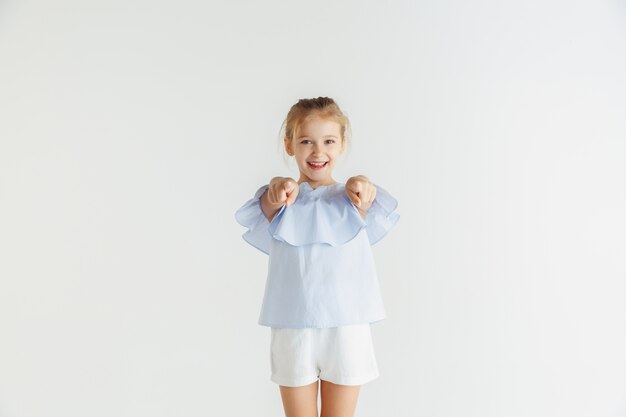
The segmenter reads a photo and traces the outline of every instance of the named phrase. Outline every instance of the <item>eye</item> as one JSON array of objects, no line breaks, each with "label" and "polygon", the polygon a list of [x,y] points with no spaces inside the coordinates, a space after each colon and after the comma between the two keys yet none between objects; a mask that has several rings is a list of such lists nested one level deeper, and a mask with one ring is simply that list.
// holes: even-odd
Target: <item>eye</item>
[{"label": "eye", "polygon": [[330,139],[328,140],[327,141],[327,142],[334,143],[335,143],[335,140],[331,139]]},{"label": "eye", "polygon": [[302,141],[301,142],[301,143],[310,142],[310,140],[306,140],[306,139]]}]

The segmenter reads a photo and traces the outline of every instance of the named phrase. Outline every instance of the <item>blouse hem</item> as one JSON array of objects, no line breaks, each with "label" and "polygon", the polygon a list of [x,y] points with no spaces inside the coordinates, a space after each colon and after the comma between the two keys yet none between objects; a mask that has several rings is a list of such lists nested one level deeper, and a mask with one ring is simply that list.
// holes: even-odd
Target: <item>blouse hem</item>
[{"label": "blouse hem", "polygon": [[380,318],[369,320],[353,322],[339,323],[338,324],[332,323],[323,324],[319,325],[308,323],[300,325],[288,324],[280,324],[261,321],[258,322],[258,325],[266,327],[277,328],[328,328],[361,324],[373,324],[383,320],[387,318],[386,316]]}]

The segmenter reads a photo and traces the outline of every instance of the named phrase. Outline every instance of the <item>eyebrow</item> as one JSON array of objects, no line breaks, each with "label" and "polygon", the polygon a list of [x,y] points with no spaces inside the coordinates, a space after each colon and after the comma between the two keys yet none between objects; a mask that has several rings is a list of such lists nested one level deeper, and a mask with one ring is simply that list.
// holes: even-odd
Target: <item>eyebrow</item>
[{"label": "eyebrow", "polygon": [[[337,136],[333,135],[326,135],[322,137],[325,138],[335,138],[336,140]],[[305,135],[301,135],[303,136],[299,136],[298,139],[307,138],[309,138],[309,136]]]}]

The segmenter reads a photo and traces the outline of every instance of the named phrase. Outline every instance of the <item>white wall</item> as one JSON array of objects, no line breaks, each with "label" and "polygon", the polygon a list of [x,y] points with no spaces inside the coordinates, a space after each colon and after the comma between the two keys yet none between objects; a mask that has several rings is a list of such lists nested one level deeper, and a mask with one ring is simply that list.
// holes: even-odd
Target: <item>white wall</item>
[{"label": "white wall", "polygon": [[0,7],[0,415],[4,417],[282,416],[279,390],[269,379],[269,328],[257,325],[268,257],[246,244],[232,213],[274,175],[297,176],[294,165],[286,166],[277,148],[279,127],[290,106],[302,97],[333,96],[352,120],[354,139],[352,151],[335,173],[338,181],[363,172],[398,198],[401,218],[395,230],[374,248],[388,318],[372,327],[381,378],[363,386],[356,415],[363,417],[396,416],[483,417],[626,416],[626,260],[626,7],[619,1],[435,1],[407,2],[181,1],[6,1]]}]

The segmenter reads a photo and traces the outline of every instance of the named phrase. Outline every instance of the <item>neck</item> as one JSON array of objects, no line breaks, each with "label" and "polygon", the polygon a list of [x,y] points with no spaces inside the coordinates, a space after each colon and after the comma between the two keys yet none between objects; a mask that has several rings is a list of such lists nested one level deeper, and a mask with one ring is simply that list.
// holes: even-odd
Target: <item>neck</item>
[{"label": "neck", "polygon": [[303,184],[301,183],[306,182],[314,189],[320,186],[335,185],[337,182],[331,178],[330,177],[326,179],[320,180],[313,180],[307,177],[303,176],[301,176],[297,183],[299,184],[297,185]]}]

